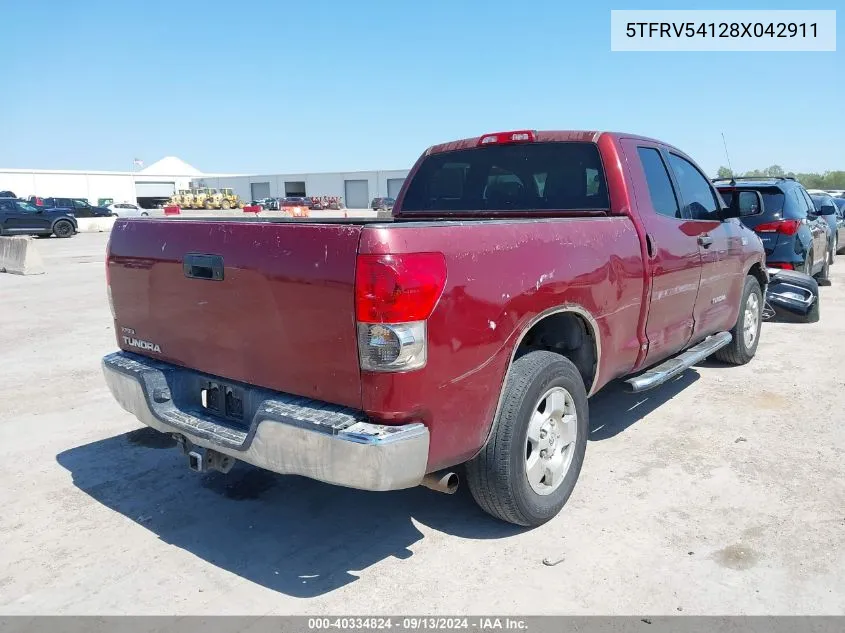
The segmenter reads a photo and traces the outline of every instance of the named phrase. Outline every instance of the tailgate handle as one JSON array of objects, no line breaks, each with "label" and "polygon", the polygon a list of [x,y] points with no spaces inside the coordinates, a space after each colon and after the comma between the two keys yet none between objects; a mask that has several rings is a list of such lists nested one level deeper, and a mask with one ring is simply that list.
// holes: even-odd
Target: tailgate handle
[{"label": "tailgate handle", "polygon": [[197,279],[215,280],[219,281],[224,279],[224,269],[222,256],[216,255],[194,254],[186,254],[183,261],[183,270],[186,277]]}]

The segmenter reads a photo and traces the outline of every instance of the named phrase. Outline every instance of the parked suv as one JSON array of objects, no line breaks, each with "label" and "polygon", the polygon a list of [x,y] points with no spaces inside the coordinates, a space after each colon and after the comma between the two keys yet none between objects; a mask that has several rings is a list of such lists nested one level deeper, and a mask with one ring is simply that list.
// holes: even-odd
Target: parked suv
[{"label": "parked suv", "polygon": [[830,264],[834,263],[835,254],[839,252],[840,244],[845,244],[845,223],[833,197],[827,194],[822,195],[810,195],[815,207],[815,213],[826,221],[830,230]]},{"label": "parked suv", "polygon": [[58,209],[67,210],[78,218],[109,217],[117,214],[111,212],[108,208],[92,206],[87,200],[82,199],[60,198],[49,197],[41,199],[41,204],[36,203],[38,207],[49,209]]},{"label": "parked suv", "polygon": [[55,235],[60,238],[68,238],[74,235],[78,229],[76,220],[72,215],[64,210],[38,208],[22,200],[11,198],[0,198],[0,235],[31,235],[44,236]]},{"label": "parked suv", "polygon": [[789,177],[738,178],[715,179],[714,183],[726,204],[731,205],[735,193],[743,191],[758,191],[762,196],[763,208],[741,216],[741,222],[756,232],[764,245],[768,267],[804,272],[823,280],[828,279],[832,242],[827,222],[816,213],[812,199],[801,184]]}]

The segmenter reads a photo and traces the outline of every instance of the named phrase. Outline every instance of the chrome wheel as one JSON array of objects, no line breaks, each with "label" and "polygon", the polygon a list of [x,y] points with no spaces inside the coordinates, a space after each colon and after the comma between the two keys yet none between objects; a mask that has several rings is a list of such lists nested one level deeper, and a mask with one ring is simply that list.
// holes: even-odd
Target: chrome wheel
[{"label": "chrome wheel", "polygon": [[760,317],[760,302],[756,293],[753,293],[748,296],[743,317],[743,338],[746,349],[750,349],[753,345],[756,339],[758,332]]},{"label": "chrome wheel", "polygon": [[574,399],[568,391],[561,387],[554,387],[545,393],[536,404],[528,427],[526,453],[526,473],[530,486],[537,494],[548,495],[559,487],[570,467],[574,453],[578,422]]}]

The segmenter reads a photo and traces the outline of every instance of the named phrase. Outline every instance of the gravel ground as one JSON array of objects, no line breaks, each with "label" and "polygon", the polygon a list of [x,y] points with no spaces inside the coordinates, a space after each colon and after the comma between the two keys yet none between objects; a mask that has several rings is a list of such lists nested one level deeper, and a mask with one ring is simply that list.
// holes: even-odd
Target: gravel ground
[{"label": "gravel ground", "polygon": [[593,428],[581,479],[566,509],[549,524],[529,532],[499,523],[476,510],[464,488],[452,497],[423,489],[391,493],[368,493],[332,487],[301,478],[277,476],[239,464],[228,476],[189,472],[184,457],[161,437],[142,428],[112,400],[100,374],[99,359],[116,347],[105,293],[103,263],[107,234],[88,234],[38,242],[48,273],[37,277],[0,276],[0,535],[0,614],[381,614],[385,613],[614,614],[845,614],[845,439],[843,381],[836,358],[845,334],[845,258],[832,268],[833,286],[822,288],[822,321],[811,325],[764,324],[756,360],[739,369],[706,362],[654,392],[634,397],[612,384],[591,401]]}]

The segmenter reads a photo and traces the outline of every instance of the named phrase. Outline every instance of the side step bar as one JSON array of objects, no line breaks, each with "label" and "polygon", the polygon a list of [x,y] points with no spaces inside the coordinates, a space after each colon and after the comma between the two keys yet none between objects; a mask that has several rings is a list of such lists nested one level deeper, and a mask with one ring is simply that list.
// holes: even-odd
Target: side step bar
[{"label": "side step bar", "polygon": [[630,386],[630,390],[635,393],[646,391],[658,386],[677,376],[687,369],[706,358],[732,341],[732,335],[728,332],[722,332],[709,337],[693,347],[637,376],[624,381]]}]

